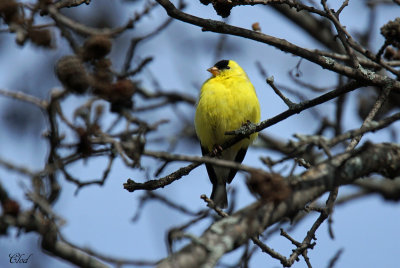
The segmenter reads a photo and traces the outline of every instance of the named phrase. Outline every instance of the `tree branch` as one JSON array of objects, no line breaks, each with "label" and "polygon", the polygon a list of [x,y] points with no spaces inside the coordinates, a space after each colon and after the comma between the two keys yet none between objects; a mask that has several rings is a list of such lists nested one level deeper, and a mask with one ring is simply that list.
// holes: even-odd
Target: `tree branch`
[{"label": "tree branch", "polygon": [[308,50],[291,43],[283,39],[278,38],[255,31],[233,26],[220,21],[205,19],[188,14],[178,9],[168,0],[157,0],[158,3],[163,6],[169,16],[181,21],[201,27],[203,31],[210,31],[218,33],[227,34],[238,36],[253,40],[273,46],[285,52],[288,52],[308,60],[321,66],[321,67],[368,84],[382,87],[391,84],[395,91],[400,91],[400,82],[390,78],[387,76],[378,74],[359,66],[356,68],[349,67],[339,63],[330,58],[313,53]]},{"label": "tree branch", "polygon": [[357,150],[339,155],[318,165],[291,179],[290,184],[293,191],[290,197],[280,202],[254,203],[240,210],[231,216],[223,218],[213,224],[197,239],[198,243],[192,243],[161,262],[158,267],[162,268],[169,267],[198,267],[207,263],[211,253],[214,260],[216,253],[220,257],[246,243],[250,237],[260,234],[268,227],[286,217],[292,217],[294,213],[304,208],[306,204],[337,186],[349,184],[361,177],[373,173],[378,173],[392,178],[400,175],[400,145],[384,143],[375,145],[367,144]]}]

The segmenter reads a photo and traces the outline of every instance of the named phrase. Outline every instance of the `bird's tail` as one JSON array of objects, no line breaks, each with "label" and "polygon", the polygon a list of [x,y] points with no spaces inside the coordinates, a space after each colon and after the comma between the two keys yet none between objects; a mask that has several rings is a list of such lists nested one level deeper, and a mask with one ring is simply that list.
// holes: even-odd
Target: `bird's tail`
[{"label": "bird's tail", "polygon": [[213,184],[213,187],[211,195],[211,199],[214,201],[215,205],[221,208],[226,208],[228,203],[227,198],[227,194],[226,187],[225,183],[223,184]]}]

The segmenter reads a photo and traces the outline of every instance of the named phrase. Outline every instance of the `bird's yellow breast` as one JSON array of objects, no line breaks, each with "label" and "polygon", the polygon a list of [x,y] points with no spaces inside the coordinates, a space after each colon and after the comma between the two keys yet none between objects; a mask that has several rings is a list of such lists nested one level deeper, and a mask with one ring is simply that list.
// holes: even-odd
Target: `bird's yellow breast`
[{"label": "bird's yellow breast", "polygon": [[[227,131],[237,130],[248,120],[257,124],[260,120],[260,109],[258,100],[253,86],[245,74],[240,76],[218,77],[212,77],[203,84],[198,103],[195,118],[195,125],[196,131],[202,145],[210,151],[216,145],[220,145],[233,137],[223,134]],[[233,147],[247,147],[256,138],[257,134],[250,135],[250,139],[244,139]]]}]

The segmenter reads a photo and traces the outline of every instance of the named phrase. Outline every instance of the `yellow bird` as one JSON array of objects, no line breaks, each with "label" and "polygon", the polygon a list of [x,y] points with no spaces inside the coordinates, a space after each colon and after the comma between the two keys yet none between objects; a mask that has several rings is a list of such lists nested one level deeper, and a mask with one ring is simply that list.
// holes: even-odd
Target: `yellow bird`
[{"label": "yellow bird", "polygon": [[[254,87],[243,69],[234,60],[221,60],[207,70],[213,75],[202,86],[197,106],[195,117],[195,126],[196,132],[201,144],[202,154],[205,155],[233,137],[224,134],[226,132],[238,129],[248,121],[255,123],[260,122],[260,105]],[[206,164],[207,171],[211,182],[213,186],[211,198],[218,207],[227,208],[227,200],[226,183],[231,183],[238,170],[214,166],[216,165]],[[257,133],[253,133],[247,140],[246,138],[229,148],[222,151],[218,158],[242,163],[248,147],[257,137]]]}]

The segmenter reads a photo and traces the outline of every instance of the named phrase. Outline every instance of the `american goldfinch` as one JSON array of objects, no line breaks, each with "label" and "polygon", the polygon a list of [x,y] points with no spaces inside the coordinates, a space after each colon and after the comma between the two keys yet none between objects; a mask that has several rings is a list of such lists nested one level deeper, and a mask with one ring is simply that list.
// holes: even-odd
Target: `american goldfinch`
[{"label": "american goldfinch", "polygon": [[[207,70],[213,75],[202,86],[197,106],[195,117],[195,126],[196,132],[201,144],[202,154],[205,155],[217,148],[232,137],[224,134],[225,132],[236,130],[249,121],[257,124],[260,120],[260,109],[259,102],[254,87],[243,69],[234,60],[221,60]],[[218,207],[222,208],[226,208],[228,203],[227,200],[226,183],[231,183],[238,170],[220,167],[210,164],[206,164],[206,168],[211,182],[213,186],[211,198]],[[253,141],[257,137],[257,133],[253,133],[248,139],[244,139],[227,149],[222,151],[217,157],[221,159],[235,161],[239,163],[243,161],[248,147]]]}]

